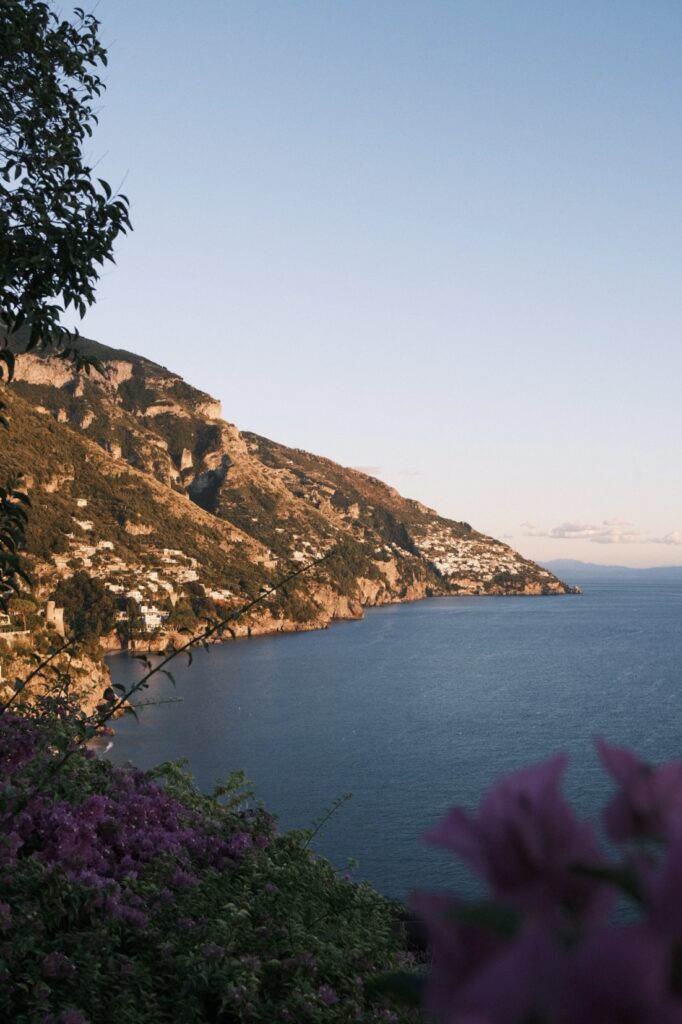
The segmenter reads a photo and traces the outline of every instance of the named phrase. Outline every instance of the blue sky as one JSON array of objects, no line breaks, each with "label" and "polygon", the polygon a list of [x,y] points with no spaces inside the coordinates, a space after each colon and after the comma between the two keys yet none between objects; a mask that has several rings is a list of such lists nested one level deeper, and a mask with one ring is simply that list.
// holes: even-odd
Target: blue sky
[{"label": "blue sky", "polygon": [[568,557],[636,565],[682,563],[682,475],[679,464],[682,307],[682,6],[677,2],[510,2],[413,0],[201,0],[100,0],[97,11],[110,52],[108,87],[91,153],[99,172],[131,195],[135,232],[118,246],[118,266],[108,269],[83,330],[109,344],[130,348],[164,364],[222,400],[225,417],[245,428],[372,472],[407,494],[539,558]]}]

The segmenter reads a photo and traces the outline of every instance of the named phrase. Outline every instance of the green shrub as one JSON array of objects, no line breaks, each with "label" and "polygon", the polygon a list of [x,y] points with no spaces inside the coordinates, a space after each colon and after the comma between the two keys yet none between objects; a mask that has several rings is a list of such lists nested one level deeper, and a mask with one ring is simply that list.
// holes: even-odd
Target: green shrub
[{"label": "green shrub", "polygon": [[[169,764],[148,775],[75,754],[47,786],[45,769],[52,759],[42,729],[8,714],[0,717],[6,780],[13,780],[0,797],[4,826],[0,836],[0,1009],[0,1018],[17,1024],[81,1022],[96,1024],[182,1024],[186,1022],[334,1024],[417,1021],[412,1011],[398,1010],[364,983],[376,974],[398,968],[408,960],[395,908],[365,884],[355,884],[310,851],[311,832],[277,834],[272,817],[240,799],[240,776],[208,798],[198,793],[181,767]],[[27,798],[12,818],[12,803],[43,771],[41,792]],[[39,761],[29,760],[31,746]]]}]

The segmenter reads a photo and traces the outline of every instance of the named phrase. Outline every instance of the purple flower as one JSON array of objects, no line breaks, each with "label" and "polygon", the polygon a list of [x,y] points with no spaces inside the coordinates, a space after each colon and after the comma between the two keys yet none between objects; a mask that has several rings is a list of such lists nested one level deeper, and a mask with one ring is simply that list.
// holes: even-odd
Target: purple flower
[{"label": "purple flower", "polygon": [[620,1024],[624,1021],[632,1021],[638,1024],[682,1024],[682,1002],[672,997],[669,986],[670,958],[668,949],[662,939],[647,928],[640,925],[615,928],[600,927],[589,934],[576,952],[564,987],[563,998],[567,1020],[588,1024]]},{"label": "purple flower", "polygon": [[498,781],[483,799],[477,815],[473,817],[461,808],[453,808],[441,823],[427,834],[427,839],[459,855],[488,882],[497,897],[517,907],[544,912],[558,908],[573,917],[604,916],[612,906],[612,898],[605,888],[573,872],[573,866],[578,862],[597,863],[601,860],[591,826],[577,821],[559,788],[566,761],[565,755],[559,755],[543,763],[520,770]]},{"label": "purple flower", "polygon": [[76,1009],[69,1009],[61,1013],[58,1019],[58,1024],[90,1024],[89,1018],[88,1018],[80,1011]]},{"label": "purple flower", "polygon": [[10,928],[12,924],[12,915],[10,905],[3,901],[0,901],[0,931],[4,931]]},{"label": "purple flower", "polygon": [[189,887],[197,884],[197,880],[195,876],[179,868],[174,873],[169,884],[175,887]]},{"label": "purple flower", "polygon": [[264,891],[269,894],[274,895],[279,893],[280,891],[279,887],[275,884],[271,882],[266,882],[264,886]]},{"label": "purple flower", "polygon": [[0,724],[0,778],[7,780],[12,779],[16,772],[27,763],[45,751],[47,745],[45,737],[35,725],[19,715],[8,712],[3,715]]},{"label": "purple flower", "polygon": [[330,1006],[335,1005],[339,1000],[338,994],[336,992],[332,987],[326,984],[321,984],[318,989],[318,993],[319,997],[325,1005]]},{"label": "purple flower", "polygon": [[238,832],[229,839],[228,846],[228,851],[230,855],[236,858],[242,857],[247,850],[251,849],[252,845],[252,838],[249,832]]},{"label": "purple flower", "polygon": [[240,957],[240,963],[244,966],[252,970],[255,970],[260,967],[261,962],[259,957],[252,954],[247,954]]},{"label": "purple flower", "polygon": [[432,966],[426,989],[425,1007],[427,1018],[454,1024],[517,1024],[521,1021],[563,1021],[563,1017],[553,1015],[561,1006],[562,981],[565,974],[565,956],[551,932],[537,921],[521,929],[517,935],[509,939],[468,919],[457,920],[456,912],[461,905],[453,896],[421,893],[412,897],[411,902],[426,924],[430,940]]},{"label": "purple flower", "polygon": [[75,966],[67,956],[59,952],[51,952],[43,960],[41,967],[43,977],[51,979],[62,979],[72,977],[76,974],[76,970]]},{"label": "purple flower", "polygon": [[242,985],[234,985],[232,984],[227,986],[227,994],[230,1001],[239,1004],[243,1003],[248,995],[248,991],[246,987]]},{"label": "purple flower", "polygon": [[603,817],[608,836],[617,843],[632,839],[649,839],[660,840],[666,838],[675,819],[682,815],[682,761],[671,761],[659,767],[651,766],[641,761],[629,750],[609,745],[604,739],[598,738],[594,741],[605,769],[621,787],[605,808]]},{"label": "purple flower", "polygon": [[565,763],[564,756],[518,772],[498,782],[484,798],[475,816],[455,808],[428,838],[460,855],[488,882],[495,896],[513,910],[511,917],[474,911],[445,894],[418,894],[410,901],[426,925],[431,949],[431,970],[426,987],[426,1015],[445,1024],[516,1024],[533,1021],[558,1024],[682,1024],[682,762],[672,762],[657,769],[642,764],[631,752],[597,741],[602,761],[621,787],[604,814],[611,839],[658,839],[667,842],[662,853],[650,846],[636,848],[624,865],[634,877],[643,918],[636,924],[608,925],[604,919],[615,889],[607,880],[589,879],[574,870],[579,863],[603,867],[590,827],[577,822],[559,790]]},{"label": "purple flower", "polygon": [[120,902],[116,896],[111,896],[106,899],[105,908],[106,912],[113,918],[127,922],[135,927],[142,928],[147,924],[147,917],[145,913],[133,907]]},{"label": "purple flower", "polygon": [[410,903],[426,926],[431,952],[431,970],[427,993],[426,1012],[437,1018],[449,1019],[446,1012],[453,1007],[462,988],[489,961],[503,948],[503,940],[492,932],[468,923],[460,923],[455,916],[462,902],[447,894],[419,892],[411,896]]},{"label": "purple flower", "polygon": [[[553,935],[537,923],[524,928],[513,941],[509,942],[484,964],[457,993],[445,1019],[470,1024],[517,1024],[521,1021],[563,1021],[564,980],[566,969],[566,957]],[[571,1023],[588,1024],[582,1017],[568,1017]],[[459,1011],[456,1016],[451,1013],[455,1008]]]},{"label": "purple flower", "polygon": [[678,821],[672,829],[669,843],[662,859],[643,853],[631,862],[642,894],[649,921],[659,934],[676,943],[682,941],[682,821]]},{"label": "purple flower", "polygon": [[107,883],[106,879],[101,876],[95,871],[89,868],[76,871],[68,871],[67,874],[71,881],[83,886],[96,889],[105,887]]},{"label": "purple flower", "polygon": [[207,959],[217,959],[223,956],[225,952],[224,947],[213,943],[207,943],[201,948],[202,956]]}]

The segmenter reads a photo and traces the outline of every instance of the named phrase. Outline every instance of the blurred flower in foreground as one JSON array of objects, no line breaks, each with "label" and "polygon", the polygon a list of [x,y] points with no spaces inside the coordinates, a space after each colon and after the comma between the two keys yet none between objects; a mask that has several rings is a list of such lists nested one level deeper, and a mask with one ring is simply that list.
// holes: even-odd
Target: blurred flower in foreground
[{"label": "blurred flower in foreground", "polygon": [[427,833],[427,839],[462,857],[489,885],[495,896],[520,909],[547,913],[564,912],[574,916],[602,916],[610,910],[611,896],[591,879],[579,875],[572,869],[574,864],[581,862],[599,863],[601,859],[591,825],[579,822],[561,793],[560,784],[567,760],[563,754],[548,761],[514,773],[498,781],[484,798],[476,816],[470,816],[462,808],[453,808],[438,826]]},{"label": "blurred flower in foreground", "polygon": [[[621,861],[607,861],[597,844],[593,825],[578,821],[559,788],[567,760],[563,754],[499,780],[483,799],[475,815],[456,807],[425,838],[461,857],[489,887],[490,900],[472,904],[450,894],[415,893],[410,902],[425,926],[432,956],[424,1003],[429,1019],[452,1024],[682,1024],[682,760],[653,768],[642,763],[632,752],[611,746],[602,739],[595,741],[602,763],[620,787],[602,815],[610,839],[628,844]],[[609,918],[618,896],[631,904],[627,923]]]},{"label": "blurred flower in foreground", "polygon": [[604,809],[604,823],[609,837],[616,842],[623,842],[630,839],[662,840],[668,836],[671,827],[682,811],[682,761],[672,761],[659,767],[653,767],[641,761],[631,751],[609,745],[604,739],[598,737],[596,744],[603,766],[621,787]]}]

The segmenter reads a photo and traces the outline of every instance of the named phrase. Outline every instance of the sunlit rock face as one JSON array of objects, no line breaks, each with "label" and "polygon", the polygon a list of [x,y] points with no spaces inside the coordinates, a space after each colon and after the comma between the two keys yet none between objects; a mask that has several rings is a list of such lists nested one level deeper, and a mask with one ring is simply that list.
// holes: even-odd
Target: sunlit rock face
[{"label": "sunlit rock face", "polygon": [[[295,585],[257,608],[249,624],[252,632],[321,627],[335,618],[358,617],[364,607],[434,595],[509,594],[559,594],[570,590],[557,578],[497,540],[480,534],[467,523],[447,520],[419,502],[407,499],[373,476],[241,430],[221,418],[220,403],[170,371],[143,358],[84,340],[81,348],[102,362],[105,373],[77,374],[69,362],[39,354],[19,354],[11,396],[13,426],[0,455],[0,470],[31,467],[35,524],[30,543],[43,590],[77,566],[97,575],[120,593],[135,588],[149,604],[172,592],[176,600],[191,585],[229,604],[251,597],[283,576],[329,553],[323,565],[299,577]],[[76,500],[88,500],[88,535],[78,526]]]}]

